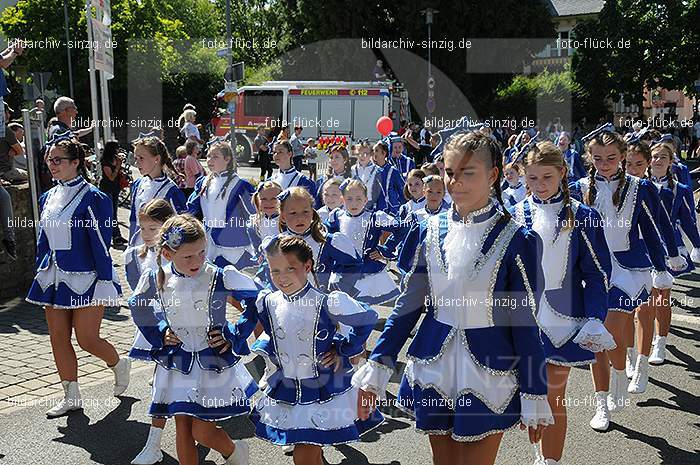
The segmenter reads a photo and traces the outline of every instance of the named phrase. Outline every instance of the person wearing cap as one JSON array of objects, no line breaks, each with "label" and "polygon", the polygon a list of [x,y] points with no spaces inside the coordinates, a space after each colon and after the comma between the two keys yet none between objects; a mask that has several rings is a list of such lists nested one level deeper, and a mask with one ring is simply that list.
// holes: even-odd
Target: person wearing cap
[{"label": "person wearing cap", "polygon": [[301,134],[304,129],[300,126],[294,126],[294,132],[289,140],[293,150],[293,154],[292,161],[294,166],[297,171],[301,172],[304,155],[304,150],[303,143],[301,138]]},{"label": "person wearing cap", "polygon": [[[12,183],[18,183],[26,181],[28,178],[27,171],[15,167],[15,157],[20,156],[24,153],[23,148],[17,139],[14,131],[7,130],[4,137],[0,138],[0,179]],[[9,121],[13,111],[6,102],[4,105],[4,120]]]}]

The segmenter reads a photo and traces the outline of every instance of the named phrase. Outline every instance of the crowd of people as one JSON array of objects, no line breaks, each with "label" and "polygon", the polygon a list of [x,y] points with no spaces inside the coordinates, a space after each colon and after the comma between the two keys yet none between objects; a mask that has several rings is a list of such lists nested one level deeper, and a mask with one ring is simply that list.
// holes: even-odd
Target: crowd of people
[{"label": "crowd of people", "polygon": [[[133,142],[135,164],[142,176],[131,183],[129,230],[124,258],[127,283],[120,283],[108,251],[120,229],[114,223],[120,169],[117,145],[106,145],[99,189],[90,183],[83,145],[60,117],[46,148],[45,163],[56,185],[42,195],[36,277],[26,299],[45,308],[54,355],[65,395],[46,415],[53,418],[81,407],[76,356],[69,337],[74,327],[78,344],[114,370],[114,396],[127,390],[132,359],[154,362],[150,433],[134,464],[152,464],[162,459],[161,437],[168,418],[175,418],[177,456],[181,464],[197,464],[197,442],[221,453],[229,464],[249,464],[248,442],[231,439],[215,422],[246,414],[259,438],[290,451],[296,464],[322,464],[322,446],[352,442],[384,420],[377,406],[387,399],[387,387],[402,348],[412,339],[395,403],[414,417],[416,430],[428,435],[434,463],[494,463],[503,434],[522,424],[548,464],[562,463],[566,426],[565,390],[571,366],[591,366],[595,409],[590,425],[594,430],[607,431],[611,414],[630,407],[629,396],[645,392],[651,364],[663,363],[671,316],[670,291],[675,277],[690,272],[700,260],[700,240],[688,169],[679,159],[680,148],[672,137],[644,127],[623,135],[608,123],[581,137],[582,151],[575,149],[577,138],[559,128],[550,140],[524,129],[501,144],[488,124],[434,133],[411,125],[373,143],[358,140],[352,148],[337,142],[322,150],[311,140],[303,141],[301,128],[285,129],[272,140],[262,127],[255,142],[262,172],[259,181],[239,177],[236,157],[228,143],[216,140],[208,144],[205,169],[197,159],[202,139],[194,123],[193,108],[183,110],[182,139],[173,159],[159,133],[144,134]],[[122,357],[98,333],[105,306],[118,306],[126,285],[136,333],[129,357]],[[366,346],[381,304],[393,307],[374,348]],[[257,381],[242,362],[251,352],[265,359],[266,371]],[[325,172],[301,173],[320,159],[327,160]],[[236,323],[226,319],[227,303],[241,312]],[[688,251],[683,235],[693,244]]]}]

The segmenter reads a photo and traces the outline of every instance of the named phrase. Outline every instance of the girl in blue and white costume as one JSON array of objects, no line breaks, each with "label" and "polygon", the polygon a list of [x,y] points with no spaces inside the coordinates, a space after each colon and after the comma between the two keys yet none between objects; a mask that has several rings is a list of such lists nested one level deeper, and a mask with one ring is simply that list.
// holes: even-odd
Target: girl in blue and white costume
[{"label": "girl in blue and white costume", "polygon": [[367,304],[381,304],[395,299],[399,294],[399,289],[386,268],[386,261],[393,257],[385,251],[379,240],[385,232],[401,237],[405,235],[403,225],[395,218],[382,211],[370,212],[365,209],[367,202],[366,186],[356,179],[344,181],[340,188],[343,199],[344,209],[336,209],[331,212],[328,222],[328,231],[332,233],[340,232],[351,239],[355,248],[362,256],[362,264],[355,279],[354,287],[357,292],[353,297]]},{"label": "girl in blue and white costume", "polygon": [[273,161],[279,166],[279,171],[271,176],[269,180],[278,184],[283,190],[292,187],[300,186],[306,189],[312,196],[316,196],[316,185],[313,180],[304,175],[300,172],[296,170],[292,162],[293,150],[291,145],[287,140],[275,142],[273,149]]},{"label": "girl in blue and white costume", "polygon": [[399,209],[398,217],[401,221],[405,221],[409,220],[411,213],[424,207],[425,203],[425,199],[423,195],[423,184],[422,179],[427,175],[421,169],[412,169],[406,177],[406,183],[403,189],[403,196],[406,201]]},{"label": "girl in blue and white costume", "polygon": [[144,204],[155,198],[162,198],[170,202],[173,209],[177,214],[186,211],[186,198],[175,182],[165,174],[164,169],[168,170],[171,176],[177,177],[178,173],[172,162],[169,154],[165,145],[157,136],[147,136],[133,141],[135,162],[142,176],[134,181],[131,186],[131,208],[129,228],[129,246],[137,246],[143,243],[140,235],[138,217],[138,212]]},{"label": "girl in blue and white costume", "polygon": [[[214,422],[250,412],[249,398],[257,391],[257,386],[244,364],[240,363],[241,357],[250,353],[246,341],[257,321],[255,302],[258,290],[253,281],[230,266],[223,269],[205,261],[206,235],[202,224],[193,216],[185,214],[172,217],[165,222],[159,236],[159,269],[149,271],[142,276],[129,302],[134,321],[152,347],[151,357],[157,364],[153,385],[150,414],[159,417],[175,417],[178,460],[183,465],[198,464],[198,453],[195,441],[220,452],[226,459],[226,464],[249,465],[248,446],[244,441],[233,442],[223,429],[219,429]],[[233,324],[226,320],[226,302],[231,297],[242,304],[243,312],[237,323]],[[163,310],[158,316],[153,312],[154,302]],[[161,256],[171,263],[161,268]]]},{"label": "girl in blue and white costume", "polygon": [[[361,388],[363,404],[383,398],[398,355],[425,308],[427,312],[408,350],[408,360],[397,398],[398,406],[415,414],[417,431],[429,434],[434,464],[493,464],[504,432],[520,424],[529,427],[531,443],[539,440],[543,427],[554,422],[547,398],[545,360],[534,315],[544,280],[539,259],[542,243],[538,235],[517,224],[500,204],[501,154],[497,141],[477,131],[453,136],[444,147],[445,184],[453,199],[452,208],[413,227],[408,235],[399,258],[399,268],[406,273],[400,295],[369,360],[354,377],[353,382]],[[498,203],[489,196],[494,189]]]},{"label": "girl in blue and white costume", "polygon": [[541,255],[545,276],[544,289],[537,317],[547,363],[548,397],[556,423],[545,429],[542,439],[542,454],[548,465],[557,465],[562,458],[567,426],[566,404],[560,401],[566,397],[566,387],[571,367],[595,363],[595,352],[615,348],[615,342],[604,326],[608,305],[608,279],[611,272],[610,254],[605,239],[600,216],[596,211],[570,198],[566,163],[559,148],[547,140],[532,147],[524,159],[526,179],[531,195],[514,207],[514,218],[534,231],[542,238],[544,245]]},{"label": "girl in blue and white costume", "polygon": [[316,210],[323,224],[327,223],[330,214],[334,209],[343,207],[342,196],[340,189],[340,185],[344,182],[339,179],[333,178],[325,181],[321,189],[321,195],[323,206]]},{"label": "girl in blue and white costume", "polygon": [[[350,292],[353,288],[354,280],[358,278],[358,270],[361,265],[361,257],[350,238],[341,233],[328,233],[321,222],[317,212],[313,208],[314,200],[304,188],[295,187],[283,191],[278,197],[280,201],[280,229],[282,235],[289,235],[303,238],[311,248],[316,258],[314,272],[317,279],[316,285],[325,292],[338,289]],[[269,268],[264,262],[258,275],[259,279],[266,285],[272,285],[269,275]]]},{"label": "girl in blue and white costume", "polygon": [[562,152],[567,165],[568,171],[567,175],[569,184],[587,175],[585,165],[581,156],[575,148],[571,146],[571,137],[569,133],[564,131],[559,134],[556,143],[559,148]]},{"label": "girl in blue and white costume", "polygon": [[323,176],[319,178],[316,184],[316,189],[315,208],[320,209],[323,205],[322,188],[328,180],[335,179],[342,182],[353,177],[350,162],[350,156],[345,146],[341,144],[334,144],[328,147],[327,151],[329,158],[326,172]]},{"label": "girl in blue and white costume", "polygon": [[605,224],[605,236],[611,255],[612,270],[610,281],[608,310],[605,326],[615,339],[617,347],[613,350],[596,353],[596,364],[592,365],[596,402],[596,413],[590,423],[592,429],[607,431],[611,411],[622,410],[629,401],[627,397],[628,384],[625,369],[626,342],[625,337],[625,327],[637,308],[647,300],[653,287],[666,290],[672,286],[672,276],[668,273],[665,261],[666,251],[655,224],[658,215],[659,195],[655,186],[648,181],[627,174],[625,164],[627,145],[622,136],[615,132],[613,124],[607,123],[584,137],[586,151],[591,160],[590,175],[570,185],[572,196],[597,210]]},{"label": "girl in blue and white costume", "polygon": [[377,170],[367,183],[368,195],[368,210],[373,211],[381,210],[392,215],[397,215],[400,207],[403,202],[403,192],[404,182],[399,172],[387,159],[389,152],[388,146],[384,143],[380,141],[373,146],[373,162],[376,166]]},{"label": "girl in blue and white costume", "polygon": [[46,162],[53,178],[59,183],[39,198],[40,220],[40,232],[36,249],[36,274],[26,298],[27,301],[44,307],[55,362],[64,392],[64,398],[47,412],[47,417],[53,418],[82,407],[78,383],[78,363],[71,341],[71,335],[74,329],[79,346],[104,361],[115,373],[114,396],[122,395],[129,383],[130,359],[120,357],[114,347],[106,340],[100,337],[100,328],[105,306],[120,306],[121,287],[109,251],[113,227],[112,204],[109,198],[85,179],[85,152],[78,140],[67,133],[49,141]]},{"label": "girl in blue and white costume", "polygon": [[[282,236],[275,238],[267,238],[263,247],[276,291],[262,290],[256,302],[259,318],[267,334],[272,335],[267,350],[276,370],[269,377],[266,391],[256,404],[251,419],[255,425],[256,436],[277,445],[294,445],[294,464],[322,465],[322,446],[357,442],[361,434],[380,424],[384,420],[379,411],[363,407],[358,400],[359,389],[351,384],[353,371],[349,359],[364,351],[363,346],[377,320],[377,312],[354,300],[345,293],[336,291],[326,293],[312,286],[307,279],[313,268],[313,253],[307,243],[297,237]],[[340,323],[350,326],[351,330],[347,336],[339,336],[335,330]]]},{"label": "girl in blue and white costume", "polygon": [[[677,271],[671,270],[673,276],[680,276],[695,269],[693,262],[700,263],[700,237],[696,217],[693,210],[693,193],[690,187],[675,180],[672,171],[671,163],[675,146],[663,140],[652,141],[651,148],[651,168],[652,180],[660,186],[672,192],[674,196],[665,199],[664,206],[669,213],[674,230],[675,242],[678,247],[680,255],[684,256],[687,262],[687,266]],[[649,359],[649,363],[660,364],[665,361],[665,347],[670,327],[671,317],[670,290],[663,290],[660,295],[661,300],[656,307],[656,336],[653,342],[653,346]],[[681,234],[681,229],[693,246],[692,252],[688,253]]]},{"label": "girl in blue and white costume", "polygon": [[415,161],[411,158],[405,155],[405,144],[403,138],[396,133],[391,133],[388,139],[391,154],[389,161],[398,171],[403,179],[405,181],[409,172],[416,168]]},{"label": "girl in blue and white costume", "polygon": [[272,181],[263,181],[258,184],[256,191],[253,195],[252,200],[257,213],[251,215],[247,224],[248,232],[251,242],[256,253],[256,258],[258,263],[262,263],[262,260],[258,253],[259,247],[263,239],[268,236],[273,236],[279,234],[279,200],[277,197],[282,191],[281,187],[276,183]]},{"label": "girl in blue and white costume", "polygon": [[[175,214],[169,202],[163,199],[152,199],[141,208],[138,215],[141,228],[141,237],[145,244],[134,247],[128,247],[124,252],[125,276],[132,292],[137,286],[142,275],[152,270],[158,270],[158,252],[155,248],[158,244],[158,236],[161,228],[166,221]],[[144,447],[131,463],[135,465],[150,465],[161,461],[163,457],[161,446],[162,433],[166,423],[166,418],[152,417],[148,438]],[[151,352],[153,348],[141,332],[137,329],[129,354],[130,359],[152,361]]]},{"label": "girl in blue and white costume", "polygon": [[[504,175],[507,182],[503,194],[504,204],[507,209],[512,212],[515,205],[525,199],[528,193],[527,188],[522,175],[521,161],[519,158],[518,160],[507,164],[504,169]],[[527,151],[530,146],[526,146],[525,151]]]},{"label": "girl in blue and white costume", "polygon": [[[660,311],[659,306],[663,305],[659,299],[663,296],[670,297],[670,289],[661,290],[656,288],[652,288],[650,299],[638,307],[635,313],[636,319],[627,321],[625,340],[628,347],[626,354],[626,374],[631,380],[627,392],[639,394],[645,392],[648,381],[649,360],[654,332],[654,313]],[[686,259],[679,254],[674,228],[672,224],[671,215],[674,193],[669,189],[658,184],[654,184],[659,191],[660,202],[657,208],[659,213],[655,219],[659,234],[664,243],[667,257],[667,263],[670,273],[675,273],[686,268],[687,264]],[[628,147],[626,158],[626,170],[629,174],[644,179],[650,178],[652,157],[649,145],[631,133],[626,139]],[[637,330],[637,350],[635,350],[635,325]],[[670,317],[670,301],[669,303],[669,319]]]},{"label": "girl in blue and white costume", "polygon": [[209,149],[207,155],[207,164],[210,171],[209,175],[200,177],[195,184],[194,190],[187,203],[188,211],[196,217],[201,217],[207,233],[207,260],[221,267],[232,265],[239,270],[256,265],[253,258],[255,254],[248,231],[247,224],[250,217],[254,212],[252,196],[255,190],[251,184],[237,175],[236,160],[228,143],[216,142]]}]

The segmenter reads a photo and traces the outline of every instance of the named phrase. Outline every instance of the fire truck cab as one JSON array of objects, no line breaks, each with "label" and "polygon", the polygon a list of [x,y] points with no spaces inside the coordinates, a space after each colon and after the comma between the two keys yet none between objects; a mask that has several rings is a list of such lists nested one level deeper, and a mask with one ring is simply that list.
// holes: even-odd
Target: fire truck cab
[{"label": "fire truck cab", "polygon": [[[244,86],[238,89],[235,117],[235,133],[237,144],[243,149],[238,158],[244,164],[256,163],[257,149],[253,143],[259,126],[265,126],[274,137],[284,126],[289,126],[291,135],[295,126],[302,127],[301,138],[317,138],[325,136],[345,136],[351,142],[366,138],[372,140],[380,138],[375,126],[378,118],[382,116],[391,116],[397,130],[401,120],[410,120],[408,96],[405,90],[389,82],[298,81],[267,81],[260,85]],[[214,124],[216,136],[226,136],[230,129],[230,117],[225,113]]]}]

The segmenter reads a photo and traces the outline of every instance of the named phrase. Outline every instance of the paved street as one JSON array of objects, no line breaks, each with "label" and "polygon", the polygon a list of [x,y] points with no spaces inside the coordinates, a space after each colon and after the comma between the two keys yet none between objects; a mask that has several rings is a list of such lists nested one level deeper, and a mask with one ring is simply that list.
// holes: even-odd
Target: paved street
[{"label": "paved street", "polygon": [[[16,300],[0,303],[0,437],[0,464],[127,464],[138,453],[147,436],[149,419],[146,414],[150,398],[149,382],[153,366],[139,362],[134,363],[131,386],[124,397],[116,399],[111,396],[112,373],[98,360],[78,350],[80,382],[85,410],[59,419],[46,420],[44,413],[59,394],[60,386],[53,362],[46,325],[41,308]],[[700,274],[696,273],[677,282],[673,295],[677,302],[668,348],[669,358],[663,366],[652,368],[649,388],[645,394],[633,397],[633,406],[614,416],[611,431],[597,434],[587,424],[593,413],[589,370],[577,369],[572,371],[567,398],[569,406],[569,431],[564,458],[566,464],[618,464],[622,465],[659,464],[679,465],[697,463],[697,439],[700,434],[700,390],[698,386],[700,326],[698,307]],[[325,448],[325,458],[329,464],[431,464],[427,437],[417,434],[408,418],[396,410],[389,408],[384,410],[387,422],[356,445]],[[101,333],[124,355],[132,341],[134,330],[127,308],[107,310]],[[524,433],[513,431],[506,434],[497,462],[501,464],[530,464],[533,456]],[[293,462],[276,448],[256,439],[251,439],[251,463],[275,465]],[[251,438],[253,429],[247,418],[228,420],[222,424],[233,438]],[[166,427],[163,444],[167,464],[176,463],[174,422]],[[208,464],[224,462],[218,454],[202,449],[201,453]],[[367,346],[373,347],[384,319],[381,319]],[[249,360],[248,365],[253,373],[259,372],[259,360]],[[124,283],[120,252],[113,252]],[[241,174],[247,177],[254,176],[257,170],[243,167]],[[396,392],[400,377],[396,374],[390,386],[392,393]],[[391,309],[380,308],[381,317],[385,318]],[[121,209],[120,219],[123,223],[128,212]]]}]

